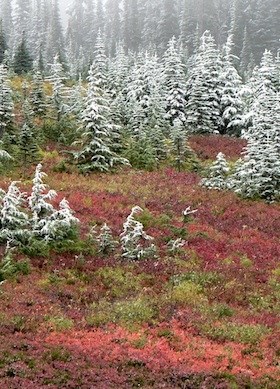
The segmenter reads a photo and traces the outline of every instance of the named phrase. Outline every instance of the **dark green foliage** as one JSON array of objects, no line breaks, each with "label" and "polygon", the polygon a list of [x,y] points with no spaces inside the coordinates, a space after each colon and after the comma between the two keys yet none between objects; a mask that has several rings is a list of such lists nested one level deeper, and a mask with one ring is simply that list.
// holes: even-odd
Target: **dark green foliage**
[{"label": "dark green foliage", "polygon": [[8,252],[4,257],[0,263],[0,282],[4,281],[4,280],[12,278],[19,274],[21,274],[26,275],[30,273],[30,266],[29,262],[25,260],[17,261],[14,258],[11,252]]},{"label": "dark green foliage", "polygon": [[38,162],[39,158],[39,150],[37,142],[33,132],[31,128],[25,123],[22,127],[21,132],[20,130],[17,146],[18,144],[18,151],[17,155],[19,164],[22,168],[24,173],[25,172],[28,166],[33,163]]},{"label": "dark green foliage", "polygon": [[14,70],[16,74],[20,75],[25,74],[31,71],[32,69],[32,58],[27,46],[25,34],[23,34],[21,42],[18,47],[15,54],[13,65]]},{"label": "dark green foliage", "polygon": [[124,157],[127,158],[132,166],[139,169],[144,169],[149,171],[153,170],[157,167],[158,163],[156,152],[150,140],[147,136],[143,135],[138,138],[132,138],[128,141],[128,145],[126,150],[124,153]]},{"label": "dark green foliage", "polygon": [[8,47],[4,30],[3,29],[2,20],[0,20],[0,64],[3,63],[3,62],[5,58],[5,54]]}]

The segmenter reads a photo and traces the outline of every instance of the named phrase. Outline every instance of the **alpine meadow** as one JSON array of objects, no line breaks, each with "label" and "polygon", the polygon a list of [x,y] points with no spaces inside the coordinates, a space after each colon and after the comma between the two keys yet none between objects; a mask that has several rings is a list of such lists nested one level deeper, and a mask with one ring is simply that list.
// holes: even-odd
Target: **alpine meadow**
[{"label": "alpine meadow", "polygon": [[0,0],[0,389],[280,389],[280,0]]}]

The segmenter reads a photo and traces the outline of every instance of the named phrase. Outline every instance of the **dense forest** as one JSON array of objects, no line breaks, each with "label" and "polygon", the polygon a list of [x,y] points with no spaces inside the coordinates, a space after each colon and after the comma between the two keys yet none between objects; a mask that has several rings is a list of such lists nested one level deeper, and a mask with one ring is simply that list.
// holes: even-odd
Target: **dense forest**
[{"label": "dense forest", "polygon": [[3,29],[1,34],[5,36],[7,47],[3,46],[3,37],[1,37],[2,51],[7,49],[6,58],[7,62],[12,61],[24,33],[27,47],[33,60],[45,67],[51,62],[55,54],[59,53],[61,59],[74,74],[88,67],[93,58],[93,50],[99,31],[104,37],[106,51],[109,56],[114,56],[118,45],[122,44],[126,52],[131,51],[135,52],[153,50],[159,55],[163,54],[170,39],[174,36],[180,43],[186,57],[193,55],[199,47],[199,39],[206,30],[210,30],[219,48],[223,45],[230,34],[233,38],[233,52],[241,60],[235,62],[242,72],[258,64],[265,49],[270,50],[275,55],[279,47],[280,28],[279,24],[280,12],[280,3],[276,0],[170,0],[99,0],[73,0],[68,8],[68,25],[65,33],[62,27],[58,4],[58,0],[16,0],[14,5],[11,0],[1,0],[0,13],[2,20]]}]

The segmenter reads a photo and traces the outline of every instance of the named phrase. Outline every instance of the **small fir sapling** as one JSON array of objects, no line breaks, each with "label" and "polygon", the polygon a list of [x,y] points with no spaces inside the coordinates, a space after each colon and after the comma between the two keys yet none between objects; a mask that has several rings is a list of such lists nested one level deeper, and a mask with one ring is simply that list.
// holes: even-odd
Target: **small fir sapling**
[{"label": "small fir sapling", "polygon": [[215,189],[220,190],[227,189],[228,187],[228,178],[229,170],[230,170],[227,162],[223,153],[220,152],[217,156],[216,160],[212,165],[211,164],[209,177],[201,180],[201,185],[210,189]]},{"label": "small fir sapling", "polygon": [[123,225],[123,231],[120,236],[120,238],[123,254],[121,255],[125,258],[133,260],[148,257],[154,257],[156,254],[156,246],[152,243],[153,237],[149,236],[144,230],[143,224],[135,219],[136,214],[143,211],[139,206],[134,206],[130,214]]},{"label": "small fir sapling", "polygon": [[30,221],[29,220],[28,215],[23,209],[26,201],[25,198],[25,194],[21,192],[17,186],[17,182],[12,182],[9,187],[6,193],[1,192],[2,202],[1,200],[0,221],[0,240],[11,243],[9,245],[16,245],[21,244],[26,242],[30,236],[29,225]]},{"label": "small fir sapling", "polygon": [[72,229],[78,224],[78,219],[73,216],[73,212],[70,208],[67,200],[63,199],[59,205],[59,210],[56,210],[50,201],[54,199],[57,195],[56,191],[52,190],[47,191],[47,186],[43,183],[43,179],[46,175],[46,173],[42,172],[42,166],[40,163],[36,169],[33,181],[32,193],[28,199],[29,207],[32,213],[32,229],[35,236],[45,239],[46,241],[53,240],[58,240],[68,236]]},{"label": "small fir sapling", "polygon": [[20,166],[22,167],[24,177],[26,174],[26,170],[29,165],[37,161],[38,163],[39,155],[39,148],[36,139],[32,130],[27,123],[24,123],[19,134],[18,145],[18,152],[17,154]]},{"label": "small fir sapling", "polygon": [[96,238],[99,250],[98,251],[104,255],[108,254],[113,252],[118,242],[113,238],[112,232],[109,226],[106,223],[101,227],[99,235]]},{"label": "small fir sapling", "polygon": [[168,242],[167,246],[168,250],[171,255],[175,255],[179,253],[181,249],[185,246],[187,242],[181,238],[180,238],[173,240],[173,239]]},{"label": "small fir sapling", "polygon": [[46,102],[46,98],[44,90],[43,78],[42,75],[38,69],[34,74],[33,78],[32,89],[30,97],[31,102],[33,110],[35,115],[40,117],[42,118],[45,116],[47,107]]}]

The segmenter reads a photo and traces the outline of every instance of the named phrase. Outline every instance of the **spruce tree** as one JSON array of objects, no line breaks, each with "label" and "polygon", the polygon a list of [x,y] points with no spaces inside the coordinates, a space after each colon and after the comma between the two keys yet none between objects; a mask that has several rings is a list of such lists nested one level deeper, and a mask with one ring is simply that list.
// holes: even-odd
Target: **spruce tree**
[{"label": "spruce tree", "polygon": [[33,61],[28,48],[27,49],[27,45],[26,36],[24,32],[22,36],[21,42],[17,48],[15,54],[13,64],[13,68],[15,73],[19,75],[25,74],[31,71],[33,65]]},{"label": "spruce tree", "polygon": [[23,208],[25,204],[25,194],[21,192],[17,186],[17,182],[12,182],[9,187],[6,193],[2,197],[0,215],[0,241],[7,242],[11,245],[25,244],[30,236],[29,227],[29,219],[27,214]]},{"label": "spruce tree", "polygon": [[46,104],[46,95],[45,97],[43,78],[41,72],[38,70],[34,72],[32,85],[32,89],[30,98],[33,110],[35,115],[42,118],[45,116],[46,112],[47,105]]},{"label": "spruce tree", "polygon": [[241,94],[241,89],[242,81],[233,64],[234,60],[234,56],[231,54],[232,50],[232,36],[229,37],[224,47],[224,51],[222,59],[222,67],[220,75],[221,85],[221,93],[220,108],[222,120],[220,133],[224,134],[225,133],[229,134],[240,135],[243,122],[242,121],[244,106]]},{"label": "spruce tree", "polygon": [[13,96],[9,80],[8,78],[7,69],[2,63],[0,66],[0,138],[4,137],[3,136],[6,130],[9,134],[13,128],[13,116],[14,118],[13,109],[14,111]]},{"label": "spruce tree", "polygon": [[66,99],[66,90],[64,84],[65,77],[63,67],[59,59],[59,54],[56,54],[53,61],[50,65],[50,75],[48,79],[52,86],[52,94],[50,98],[54,112],[56,121],[59,123],[65,114],[67,110]]},{"label": "spruce tree", "polygon": [[38,162],[39,154],[39,150],[38,145],[36,139],[32,130],[27,123],[24,123],[19,133],[19,136],[17,144],[18,148],[18,153],[17,155],[19,163],[22,169],[23,175],[25,178],[27,169],[29,165],[35,163],[33,162]]},{"label": "spruce tree", "polygon": [[192,70],[187,85],[187,102],[186,106],[187,118],[186,122],[189,129],[195,133],[212,133],[220,130],[221,126],[220,107],[221,91],[222,87],[219,77],[221,69],[221,65],[220,60],[213,37],[207,30],[201,38],[201,44],[197,55],[195,58],[195,65]]},{"label": "spruce tree", "polygon": [[201,185],[210,189],[222,190],[228,188],[228,184],[229,166],[225,158],[224,154],[220,152],[217,156],[215,161],[210,167],[209,171],[209,175],[208,177],[201,180]]},{"label": "spruce tree", "polygon": [[74,158],[77,160],[80,170],[85,173],[90,172],[95,170],[100,171],[109,171],[116,165],[120,163],[127,163],[127,161],[120,157],[113,151],[116,128],[114,124],[111,120],[109,95],[107,87],[106,66],[106,59],[103,42],[100,33],[96,44],[95,59],[90,69],[88,79],[89,84],[85,103],[86,107],[82,114],[82,127],[80,128],[82,149],[74,154]]},{"label": "spruce tree", "polygon": [[171,125],[173,125],[175,120],[179,119],[184,127],[186,123],[186,114],[185,110],[186,102],[186,83],[185,79],[184,66],[182,62],[178,51],[176,38],[174,37],[168,42],[168,47],[164,55],[164,70],[163,72],[164,82],[166,89],[166,117],[170,122]]},{"label": "spruce tree", "polygon": [[0,64],[2,64],[6,57],[6,52],[8,48],[7,41],[6,42],[6,37],[5,33],[3,29],[3,24],[1,18],[0,21]]}]

